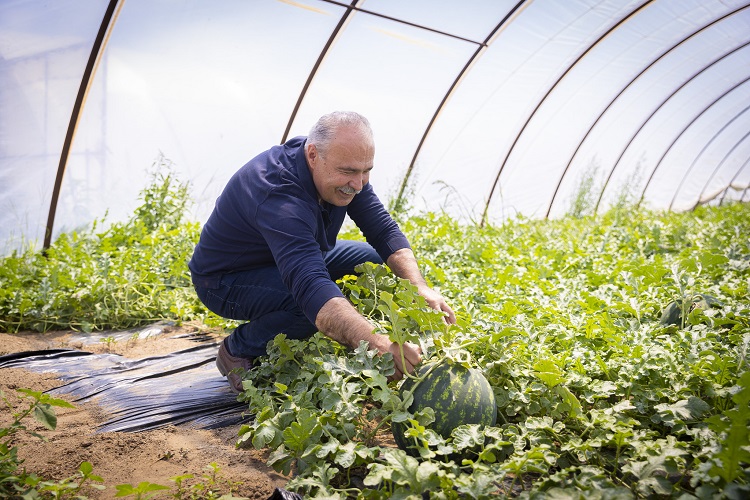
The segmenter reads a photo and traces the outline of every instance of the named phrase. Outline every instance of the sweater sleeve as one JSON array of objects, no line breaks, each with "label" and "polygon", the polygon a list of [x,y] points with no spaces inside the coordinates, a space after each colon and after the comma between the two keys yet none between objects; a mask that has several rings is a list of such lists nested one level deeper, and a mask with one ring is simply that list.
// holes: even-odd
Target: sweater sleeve
[{"label": "sweater sleeve", "polygon": [[258,206],[256,217],[258,227],[269,247],[285,284],[308,319],[314,324],[319,311],[328,300],[335,297],[343,297],[341,290],[330,277],[319,244],[316,240],[316,231],[320,210],[309,202],[303,199],[272,191],[266,200]]},{"label": "sweater sleeve", "polygon": [[355,224],[359,227],[369,244],[376,250],[383,261],[387,262],[389,256],[398,250],[404,248],[411,248],[408,240],[375,193],[371,184],[367,184],[348,206],[347,213]]}]

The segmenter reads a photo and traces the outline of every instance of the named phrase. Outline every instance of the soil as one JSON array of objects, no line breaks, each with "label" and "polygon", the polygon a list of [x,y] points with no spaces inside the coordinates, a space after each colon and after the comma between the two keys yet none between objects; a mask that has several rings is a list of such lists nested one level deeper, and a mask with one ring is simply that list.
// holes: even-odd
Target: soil
[{"label": "soil", "polygon": [[[14,441],[25,469],[45,479],[57,481],[76,475],[80,464],[86,460],[93,465],[93,473],[103,478],[104,491],[86,487],[82,494],[93,499],[107,499],[116,497],[118,485],[148,482],[170,487],[155,498],[172,497],[177,492],[173,478],[191,473],[195,478],[184,480],[183,487],[195,493],[210,489],[214,492],[252,499],[269,499],[276,488],[283,488],[289,478],[277,473],[266,465],[267,452],[235,447],[239,425],[213,430],[194,429],[182,426],[173,426],[141,432],[98,432],[98,427],[107,421],[108,415],[94,403],[77,403],[75,408],[55,408],[58,419],[55,431],[47,430],[30,417],[23,421],[27,428],[44,436],[44,440],[27,433],[20,433]],[[173,335],[162,335],[140,339],[113,340],[97,336],[99,340],[83,341],[79,332],[52,332],[43,334],[23,332],[15,334],[0,334],[0,355],[28,351],[66,348],[102,353],[114,353],[130,358],[140,358],[173,352],[195,346],[194,340],[177,338]],[[0,391],[16,412],[28,407],[28,403],[18,397],[17,388],[46,392],[63,384],[54,375],[15,368],[1,368],[0,373]],[[0,413],[0,428],[10,424],[11,412],[4,408]],[[194,326],[186,325],[178,328],[170,327],[174,333],[196,331]],[[221,334],[208,333],[220,340]],[[61,399],[69,399],[65,396],[53,395]]]}]

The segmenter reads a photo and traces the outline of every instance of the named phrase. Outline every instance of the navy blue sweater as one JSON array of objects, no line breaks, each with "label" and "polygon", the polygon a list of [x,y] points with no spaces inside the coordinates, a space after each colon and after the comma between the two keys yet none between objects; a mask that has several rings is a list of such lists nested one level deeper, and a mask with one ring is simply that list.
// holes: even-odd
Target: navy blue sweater
[{"label": "navy blue sweater", "polygon": [[277,265],[284,282],[309,320],[314,323],[320,309],[331,298],[344,296],[330,277],[323,258],[326,252],[332,249],[347,213],[385,262],[394,251],[410,245],[368,183],[347,207],[338,207],[325,202],[320,203],[304,153],[305,137],[295,137],[282,145],[276,146],[252,159],[233,175],[217,200],[213,211],[203,228],[189,265],[194,283],[210,287],[217,286],[223,274]]}]

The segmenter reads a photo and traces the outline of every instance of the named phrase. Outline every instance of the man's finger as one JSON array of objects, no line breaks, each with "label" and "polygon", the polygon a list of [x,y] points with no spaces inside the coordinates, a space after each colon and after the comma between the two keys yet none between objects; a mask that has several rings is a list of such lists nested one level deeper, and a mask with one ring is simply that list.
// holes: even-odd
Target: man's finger
[{"label": "man's finger", "polygon": [[413,371],[414,366],[418,365],[421,361],[420,351],[419,347],[415,345],[407,342],[404,346],[404,357],[411,369],[408,369],[409,372]]},{"label": "man's finger", "polygon": [[395,369],[395,373],[387,378],[390,381],[397,381],[403,378],[403,373],[396,365]]},{"label": "man's finger", "polygon": [[444,307],[442,307],[442,310],[447,313],[447,317],[444,318],[447,324],[455,324],[456,322],[456,317],[454,311],[446,304],[448,303],[444,303]]},{"label": "man's finger", "polygon": [[407,359],[406,361],[405,359],[405,364],[406,364],[403,371],[405,373],[413,373],[415,369],[415,367],[417,363],[413,363]]}]

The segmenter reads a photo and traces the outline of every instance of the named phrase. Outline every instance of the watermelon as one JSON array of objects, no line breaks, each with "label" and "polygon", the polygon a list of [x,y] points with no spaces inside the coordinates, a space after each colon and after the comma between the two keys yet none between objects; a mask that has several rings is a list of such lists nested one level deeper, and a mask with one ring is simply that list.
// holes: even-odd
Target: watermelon
[{"label": "watermelon", "polygon": [[[660,324],[665,325],[675,325],[680,326],[682,323],[682,299],[678,299],[669,303],[662,313],[660,320]],[[712,307],[720,308],[724,305],[721,301],[710,295],[706,294],[697,294],[693,296],[688,312],[696,308],[700,308],[704,311]]]},{"label": "watermelon", "polygon": [[[446,359],[435,363],[421,365],[416,372],[417,379],[407,377],[399,389],[402,399],[408,391],[413,391],[413,401],[408,409],[412,414],[429,406],[434,410],[435,420],[429,427],[444,438],[448,438],[456,427],[463,424],[478,424],[482,426],[494,426],[497,419],[497,409],[495,397],[492,387],[480,370],[453,363]],[[413,455],[418,455],[405,436],[408,423],[393,422],[392,431],[396,444],[402,449]],[[420,374],[425,374],[425,378],[420,378]]]},{"label": "watermelon", "polygon": [[680,299],[675,301],[670,302],[667,306],[663,311],[660,320],[660,325],[680,325],[682,318],[682,300]]}]

